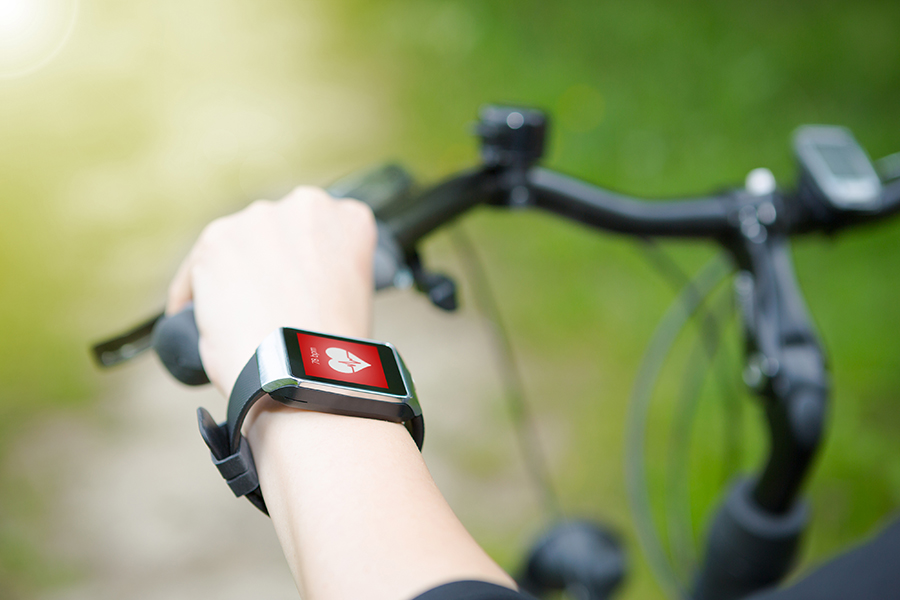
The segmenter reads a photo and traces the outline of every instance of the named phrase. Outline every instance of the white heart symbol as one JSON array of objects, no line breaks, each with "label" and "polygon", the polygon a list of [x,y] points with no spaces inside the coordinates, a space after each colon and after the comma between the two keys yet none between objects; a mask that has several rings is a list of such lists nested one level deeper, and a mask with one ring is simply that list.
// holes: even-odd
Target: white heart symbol
[{"label": "white heart symbol", "polygon": [[352,353],[342,348],[331,347],[326,350],[326,353],[331,359],[328,364],[333,370],[343,373],[356,373],[372,365],[370,365]]}]

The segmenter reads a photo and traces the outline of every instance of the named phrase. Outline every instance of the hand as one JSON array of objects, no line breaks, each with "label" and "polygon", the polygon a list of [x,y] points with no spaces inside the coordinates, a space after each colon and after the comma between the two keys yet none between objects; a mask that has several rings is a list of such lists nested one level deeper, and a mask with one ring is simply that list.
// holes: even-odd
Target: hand
[{"label": "hand", "polygon": [[168,314],[178,313],[192,298],[200,337],[200,355],[211,382],[227,397],[238,375],[264,337],[279,327],[291,327],[354,337],[367,337],[370,328],[373,287],[372,263],[377,234],[374,218],[368,206],[356,200],[335,200],[319,188],[299,187],[278,202],[259,200],[238,213],[215,220],[205,228],[171,284],[167,307]]}]

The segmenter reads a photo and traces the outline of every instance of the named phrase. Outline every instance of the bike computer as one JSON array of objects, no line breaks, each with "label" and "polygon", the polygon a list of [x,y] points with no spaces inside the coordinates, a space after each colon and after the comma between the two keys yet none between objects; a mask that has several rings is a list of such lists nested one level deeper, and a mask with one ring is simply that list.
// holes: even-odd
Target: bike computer
[{"label": "bike computer", "polygon": [[794,150],[802,170],[802,177],[812,186],[816,196],[827,202],[835,209],[845,211],[874,210],[879,208],[881,203],[881,181],[866,153],[846,128],[833,126],[803,126],[794,133]]}]

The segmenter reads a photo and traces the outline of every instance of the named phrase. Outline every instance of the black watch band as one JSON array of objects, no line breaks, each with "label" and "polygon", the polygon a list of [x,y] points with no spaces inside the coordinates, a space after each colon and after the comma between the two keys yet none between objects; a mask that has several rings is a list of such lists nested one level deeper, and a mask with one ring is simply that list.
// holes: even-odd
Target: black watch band
[{"label": "black watch band", "polygon": [[[255,465],[249,443],[241,433],[241,427],[248,412],[255,402],[268,394],[261,381],[258,354],[254,353],[239,375],[230,395],[227,411],[227,420],[218,425],[208,411],[202,407],[197,410],[200,432],[212,455],[213,462],[235,495],[244,496],[264,513],[269,514],[261,491]],[[424,440],[424,420],[420,411],[415,411],[404,423],[420,451]],[[343,411],[327,409],[327,412],[341,413]],[[386,416],[383,420],[396,421]],[[380,417],[366,414],[374,419]],[[310,406],[310,410],[316,410],[315,406]],[[277,400],[282,400],[277,396],[273,396]],[[354,414],[349,411],[343,414]]]},{"label": "black watch band", "polygon": [[201,434],[211,452],[213,462],[233,492],[237,497],[244,496],[264,513],[268,515],[267,508],[260,489],[255,465],[250,447],[245,437],[241,435],[241,428],[247,413],[252,405],[267,393],[262,388],[260,380],[257,355],[254,353],[239,375],[230,395],[227,413],[227,420],[218,425],[208,411],[201,407],[197,409],[198,422]]}]

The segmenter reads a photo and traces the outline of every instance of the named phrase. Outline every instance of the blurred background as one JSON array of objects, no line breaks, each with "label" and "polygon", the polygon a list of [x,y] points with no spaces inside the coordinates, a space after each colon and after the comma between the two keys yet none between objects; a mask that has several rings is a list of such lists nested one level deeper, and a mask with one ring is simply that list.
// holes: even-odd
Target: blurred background
[{"label": "blurred background", "polygon": [[[160,310],[174,269],[204,224],[257,198],[276,198],[298,183],[324,184],[357,168],[396,159],[427,183],[478,161],[471,125],[484,102],[514,103],[544,108],[554,118],[546,165],[634,195],[659,196],[699,193],[741,183],[749,169],[768,166],[784,188],[794,181],[789,135],[801,123],[847,125],[874,158],[900,150],[900,4],[894,1],[664,2],[417,0],[263,0],[240,4],[201,0],[0,0],[0,598],[194,597],[207,595],[199,575],[252,592],[256,583],[229,580],[204,534],[222,535],[223,512],[246,521],[221,545],[280,560],[266,521],[227,496],[194,433],[193,409],[219,400],[179,389],[149,356],[107,375],[91,364],[87,346]],[[595,233],[543,214],[478,210],[460,220],[484,261],[513,342],[554,482],[567,512],[604,519],[622,532],[633,566],[622,598],[662,598],[640,554],[625,496],[622,440],[627,399],[643,349],[675,292],[646,259],[646,249],[630,240]],[[834,382],[831,430],[808,490],[816,516],[804,548],[801,570],[865,535],[900,504],[900,307],[900,220],[831,238],[817,237],[795,243],[798,276],[831,357]],[[417,373],[431,432],[427,457],[440,485],[467,526],[504,567],[515,570],[528,543],[547,523],[516,449],[484,318],[475,311],[468,282],[460,278],[464,307],[458,315],[440,315],[412,292],[392,292],[378,300],[376,333],[397,343]],[[700,536],[706,513],[733,468],[753,465],[763,446],[757,405],[748,398],[724,413],[713,388],[702,391],[688,468],[675,476],[689,482],[691,529]],[[676,351],[659,389],[648,435],[651,492],[673,476],[664,459],[685,352]],[[462,272],[446,231],[422,248],[427,263],[458,276]],[[698,244],[665,244],[662,248],[687,270],[696,270],[714,251]],[[278,583],[268,597],[292,597],[290,576],[281,564],[257,574]],[[730,376],[739,377],[739,338],[732,327]],[[165,461],[196,461],[198,475],[159,467]],[[210,494],[199,499],[193,481],[208,475]],[[728,425],[740,416],[740,450]]]}]

